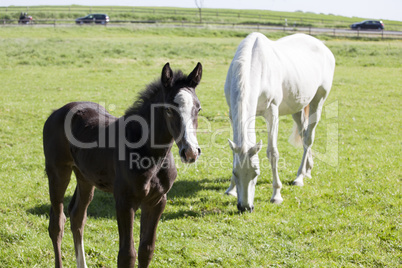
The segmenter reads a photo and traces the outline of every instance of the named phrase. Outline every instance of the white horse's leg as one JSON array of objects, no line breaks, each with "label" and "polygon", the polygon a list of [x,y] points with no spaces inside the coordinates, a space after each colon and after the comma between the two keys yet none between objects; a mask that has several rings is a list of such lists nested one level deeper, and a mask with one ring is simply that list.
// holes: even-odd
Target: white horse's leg
[{"label": "white horse's leg", "polygon": [[308,121],[308,125],[307,129],[304,134],[303,141],[304,152],[301,164],[298,171],[297,176],[293,184],[299,186],[303,186],[304,182],[303,181],[304,177],[311,177],[311,170],[313,166],[313,160],[311,148],[313,144],[315,136],[315,130],[318,123],[321,117],[322,109],[328,92],[322,88],[319,88],[315,96],[309,105],[310,105],[310,112]]},{"label": "white horse's leg", "polygon": [[[301,165],[298,170],[297,176],[298,180],[297,178],[293,183],[294,185],[303,186],[303,177],[299,175],[303,174],[303,170],[305,170],[305,176],[311,178],[311,170],[313,166],[313,161],[311,151],[311,149],[304,153],[308,154],[307,155],[307,158],[305,162],[303,158]],[[292,115],[293,119],[297,126],[298,133],[301,137],[301,138],[303,145],[304,145],[303,137],[305,137],[308,126],[308,119],[305,114],[304,110],[301,111]],[[302,146],[304,147],[304,151],[306,151],[306,146]]]},{"label": "white horse's leg", "polygon": [[225,194],[230,195],[237,197],[237,193],[235,181],[234,180],[232,176],[231,181],[231,183],[229,187],[225,192]]},{"label": "white horse's leg", "polygon": [[268,137],[268,143],[267,156],[270,161],[273,175],[273,193],[272,197],[270,201],[273,203],[280,204],[283,200],[280,191],[282,187],[282,184],[279,178],[278,169],[279,152],[277,148],[277,143],[279,120],[279,114],[277,105],[271,104],[267,110],[265,117],[267,121]]}]

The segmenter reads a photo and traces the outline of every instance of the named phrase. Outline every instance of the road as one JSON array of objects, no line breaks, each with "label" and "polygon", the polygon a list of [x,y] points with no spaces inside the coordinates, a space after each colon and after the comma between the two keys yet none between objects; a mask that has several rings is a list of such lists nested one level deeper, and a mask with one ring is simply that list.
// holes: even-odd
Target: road
[{"label": "road", "polygon": [[[343,37],[356,37],[379,38],[385,38],[402,39],[402,31],[390,31],[368,30],[360,30],[360,31],[348,29],[336,28],[332,29],[328,28],[295,27],[256,25],[232,24],[204,24],[181,22],[166,23],[162,22],[152,21],[147,22],[141,21],[123,21],[118,23],[112,22],[108,23],[106,27],[121,27],[137,25],[141,25],[143,27],[154,27],[197,28],[204,28],[239,29],[257,31],[269,31],[300,32],[315,35],[326,35]],[[74,27],[91,27],[95,25],[86,25],[78,26],[74,23],[70,23],[66,21],[51,20],[53,21],[37,21],[32,25],[4,24],[0,24],[0,27]],[[100,25],[95,26],[104,27],[106,26]]]}]

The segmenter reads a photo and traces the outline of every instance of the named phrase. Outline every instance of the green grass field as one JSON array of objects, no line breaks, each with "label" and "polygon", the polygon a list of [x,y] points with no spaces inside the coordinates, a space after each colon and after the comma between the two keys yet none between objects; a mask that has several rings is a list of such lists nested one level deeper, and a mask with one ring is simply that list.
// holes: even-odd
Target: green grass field
[{"label": "green grass field", "polygon": [[[381,41],[371,42],[331,39],[325,41],[336,57],[337,63],[333,88],[326,103],[322,120],[318,126],[314,148],[316,157],[311,179],[306,179],[304,187],[291,187],[303,152],[287,143],[293,122],[290,116],[281,118],[278,147],[280,152],[280,176],[284,186],[282,193],[285,202],[278,206],[269,203],[272,192],[271,171],[265,156],[267,135],[263,120],[258,121],[258,137],[263,140],[265,147],[260,153],[262,171],[257,184],[254,213],[237,214],[236,198],[223,195],[231,180],[231,154],[227,141],[231,135],[223,89],[226,73],[237,46],[247,33],[236,31],[85,27],[79,28],[0,28],[0,240],[0,267],[53,267],[53,248],[47,230],[50,206],[42,146],[42,127],[51,111],[70,101],[85,100],[101,103],[115,116],[121,116],[144,86],[159,76],[164,63],[170,62],[172,68],[190,72],[199,60],[204,66],[203,78],[197,92],[203,107],[199,124],[198,140],[204,152],[196,165],[186,166],[178,161],[179,175],[168,196],[168,203],[158,228],[155,254],[151,267],[397,267],[402,265],[401,218],[401,165],[401,123],[402,45],[401,41]],[[89,215],[84,239],[88,267],[116,267],[118,235],[113,196],[97,191],[88,211]],[[74,247],[68,219],[62,246],[64,266],[75,267]],[[65,206],[70,201],[75,187],[73,178],[66,195]],[[134,225],[136,248],[139,240],[139,219],[137,215]],[[280,34],[267,34],[272,39],[280,38]]]}]

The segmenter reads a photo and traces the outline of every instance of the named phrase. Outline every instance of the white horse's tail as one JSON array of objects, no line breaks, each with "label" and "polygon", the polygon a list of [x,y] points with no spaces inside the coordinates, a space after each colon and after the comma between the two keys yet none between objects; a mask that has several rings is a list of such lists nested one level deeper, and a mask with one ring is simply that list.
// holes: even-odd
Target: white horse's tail
[{"label": "white horse's tail", "polygon": [[[303,137],[301,136],[301,132],[300,132],[296,123],[294,123],[292,133],[289,138],[289,142],[294,146],[297,147],[301,147],[303,144],[303,140],[302,142]],[[308,126],[309,110],[309,105],[308,105],[304,108],[304,112],[302,116],[302,126],[304,131],[306,131]]]}]

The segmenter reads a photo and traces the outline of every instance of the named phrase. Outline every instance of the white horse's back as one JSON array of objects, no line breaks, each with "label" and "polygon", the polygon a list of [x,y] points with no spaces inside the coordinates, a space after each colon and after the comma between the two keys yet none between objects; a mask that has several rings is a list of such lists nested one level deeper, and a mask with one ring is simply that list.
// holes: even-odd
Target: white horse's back
[{"label": "white horse's back", "polygon": [[230,67],[225,87],[225,93],[227,97],[227,102],[230,107],[238,103],[236,99],[230,99],[231,94],[237,96],[241,94],[246,97],[255,96],[259,96],[257,111],[261,116],[269,102],[274,101],[279,103],[279,111],[280,115],[293,114],[301,110],[310,103],[319,87],[323,88],[329,92],[332,84],[332,79],[335,66],[335,60],[333,54],[320,40],[305,34],[297,34],[285,37],[273,42],[260,33],[252,33],[245,38],[239,46],[235,56]]},{"label": "white horse's back", "polygon": [[274,44],[275,50],[278,56],[278,60],[284,65],[282,81],[283,89],[283,101],[279,108],[280,115],[287,114],[292,114],[300,110],[304,107],[309,104],[315,95],[318,88],[323,88],[328,94],[331,89],[335,65],[335,59],[331,51],[325,46],[323,42],[311,36],[303,34],[296,34],[277,40]]}]

